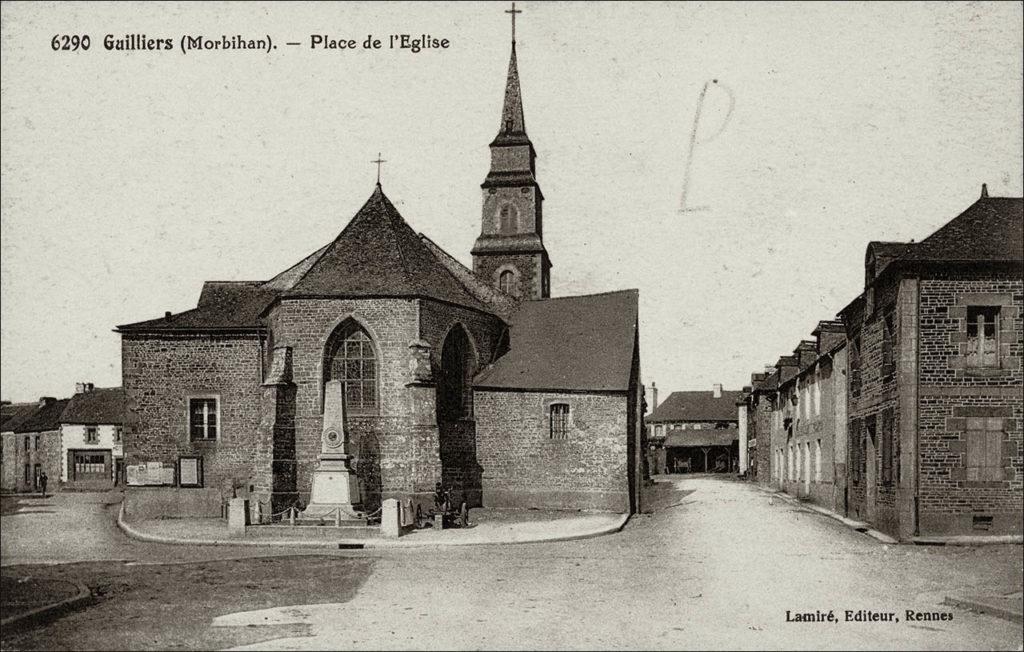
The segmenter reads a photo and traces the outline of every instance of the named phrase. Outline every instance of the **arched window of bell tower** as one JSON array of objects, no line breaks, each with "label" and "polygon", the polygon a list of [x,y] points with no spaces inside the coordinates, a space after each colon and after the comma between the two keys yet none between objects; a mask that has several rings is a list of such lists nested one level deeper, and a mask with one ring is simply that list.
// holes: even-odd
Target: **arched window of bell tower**
[{"label": "arched window of bell tower", "polygon": [[501,234],[512,234],[518,232],[518,212],[514,205],[510,203],[504,203],[499,210],[499,226]]}]

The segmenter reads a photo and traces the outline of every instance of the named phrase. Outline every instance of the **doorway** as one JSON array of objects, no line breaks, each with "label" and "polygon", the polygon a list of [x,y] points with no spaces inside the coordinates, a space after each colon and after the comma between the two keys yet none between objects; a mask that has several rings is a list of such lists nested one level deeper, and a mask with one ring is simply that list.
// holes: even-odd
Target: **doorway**
[{"label": "doorway", "polygon": [[871,417],[867,422],[867,429],[865,445],[865,480],[866,484],[865,491],[865,518],[870,523],[874,523],[876,516],[877,487],[876,480],[877,467],[876,456],[877,445],[875,417]]}]

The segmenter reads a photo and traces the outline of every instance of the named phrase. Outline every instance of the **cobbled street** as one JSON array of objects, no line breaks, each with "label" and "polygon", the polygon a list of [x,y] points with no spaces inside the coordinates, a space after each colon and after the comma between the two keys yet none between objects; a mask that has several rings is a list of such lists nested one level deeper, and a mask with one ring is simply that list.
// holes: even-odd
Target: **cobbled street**
[{"label": "cobbled street", "polygon": [[[942,547],[882,544],[825,516],[804,510],[747,484],[717,477],[674,478],[656,514],[635,516],[620,534],[575,542],[455,548],[310,552],[245,548],[163,546],[130,541],[115,527],[115,494],[67,494],[45,500],[24,500],[2,515],[4,578],[74,579],[87,585],[96,596],[90,604],[49,622],[3,633],[3,649],[185,649],[245,647],[279,649],[440,648],[625,648],[650,649],[717,648],[1021,649],[1022,636],[1019,624],[941,604],[947,595],[1019,590],[1024,572],[1020,546]],[[900,622],[843,622],[846,609],[895,613]],[[833,611],[839,622],[787,623],[787,612]],[[952,621],[905,622],[905,610],[953,613]]]}]

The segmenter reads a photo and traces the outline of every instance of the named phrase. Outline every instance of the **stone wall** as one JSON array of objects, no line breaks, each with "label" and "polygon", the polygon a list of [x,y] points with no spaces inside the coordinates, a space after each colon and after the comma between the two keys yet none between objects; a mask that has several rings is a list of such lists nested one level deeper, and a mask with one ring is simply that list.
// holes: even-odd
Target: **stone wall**
[{"label": "stone wall", "polygon": [[323,420],[322,411],[325,349],[329,338],[348,319],[353,319],[366,331],[373,343],[378,361],[378,410],[373,414],[347,414],[354,451],[365,450],[362,471],[368,493],[407,495],[418,492],[431,493],[440,470],[436,449],[436,427],[423,429],[414,419],[415,407],[406,386],[414,380],[409,345],[419,338],[419,299],[382,298],[357,300],[339,299],[288,299],[278,303],[269,316],[275,347],[287,346],[292,348],[292,381],[295,386],[295,415],[294,419],[297,493],[307,503],[320,449]]},{"label": "stone wall", "polygon": [[[478,457],[482,470],[482,502],[489,507],[588,509],[624,512],[630,510],[629,492],[628,399],[626,394],[588,394],[477,390],[475,394]],[[551,403],[569,403],[570,409],[568,437],[564,439],[550,439],[549,411]]]},{"label": "stone wall", "polygon": [[[1018,274],[1011,276],[976,270],[967,273],[932,275],[920,280],[920,342],[919,431],[920,453],[919,488],[920,534],[1020,533],[1022,529],[1022,482],[1024,478],[1022,459],[1022,423],[1024,419],[1024,379],[1022,369],[1024,283]],[[999,306],[999,366],[995,368],[970,368],[965,364],[967,306]],[[967,476],[968,429],[982,424],[1001,433],[1001,478],[973,479]]]},{"label": "stone wall", "polygon": [[[167,466],[176,466],[179,455],[199,455],[203,457],[204,485],[230,496],[233,486],[248,488],[254,477],[254,454],[260,420],[260,387],[263,357],[261,338],[256,335],[146,335],[125,333],[122,337],[122,369],[127,411],[123,444],[126,465],[160,462]],[[217,438],[211,441],[192,441],[188,429],[188,398],[197,396],[217,397],[219,402],[219,420]]]},{"label": "stone wall", "polygon": [[519,293],[513,292],[516,296],[527,299],[539,299],[542,295],[543,272],[542,267],[542,254],[515,254],[509,253],[491,254],[474,254],[473,261],[473,270],[480,278],[490,281],[493,285],[498,285],[498,271],[508,266],[514,266]]},{"label": "stone wall", "polygon": [[[0,473],[0,489],[6,492],[28,492],[34,490],[33,481],[36,464],[40,465],[40,472],[45,471],[48,477],[47,494],[60,491],[61,456],[61,438],[58,430],[32,433],[20,433],[6,432],[2,433],[2,473]],[[29,467],[27,483],[25,477],[25,465]]]}]

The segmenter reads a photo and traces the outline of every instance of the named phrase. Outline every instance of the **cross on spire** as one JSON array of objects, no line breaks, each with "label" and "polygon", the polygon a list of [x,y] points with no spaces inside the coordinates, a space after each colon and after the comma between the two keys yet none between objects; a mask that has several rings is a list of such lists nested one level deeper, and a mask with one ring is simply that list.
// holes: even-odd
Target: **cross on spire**
[{"label": "cross on spire", "polygon": [[511,15],[512,31],[512,39],[513,45],[516,41],[516,15],[523,12],[520,10],[516,10],[515,6],[515,2],[513,0],[512,5],[510,10],[505,10],[505,14],[506,13]]},{"label": "cross on spire", "polygon": [[381,159],[381,154],[379,151],[377,160],[372,160],[371,163],[377,163],[377,185],[380,185],[381,165],[388,161]]}]

